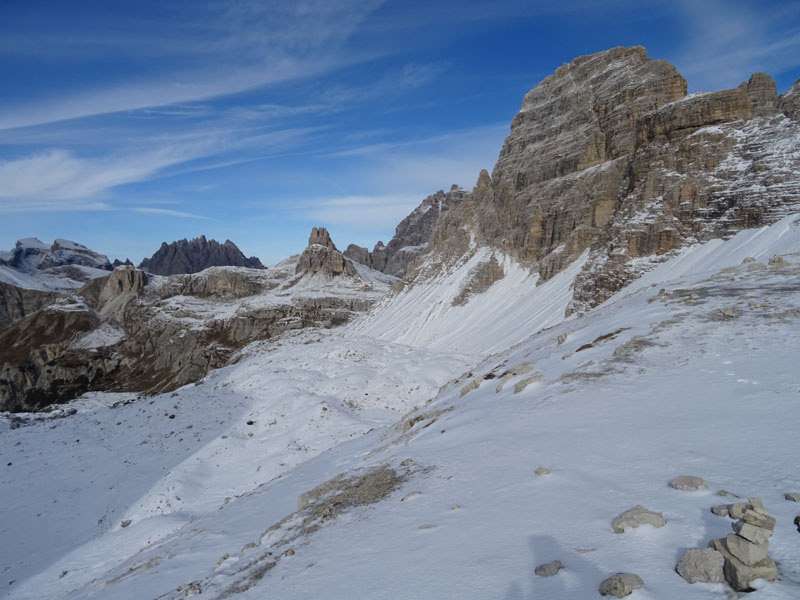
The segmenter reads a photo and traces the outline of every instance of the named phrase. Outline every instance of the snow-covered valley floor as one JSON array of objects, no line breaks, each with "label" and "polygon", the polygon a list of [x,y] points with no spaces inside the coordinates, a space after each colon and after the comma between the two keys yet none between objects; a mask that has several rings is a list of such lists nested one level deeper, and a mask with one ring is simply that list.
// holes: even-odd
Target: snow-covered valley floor
[{"label": "snow-covered valley floor", "polygon": [[[800,492],[800,412],[800,225],[789,217],[768,229],[741,232],[731,240],[700,245],[665,263],[589,314],[510,338],[514,346],[491,355],[455,354],[433,344],[415,347],[363,334],[370,326],[303,332],[247,348],[241,361],[173,394],[138,399],[131,395],[94,394],[64,406],[47,417],[20,415],[0,420],[2,511],[0,515],[0,593],[10,598],[222,598],[498,598],[502,599],[599,598],[600,581],[622,570],[638,574],[646,584],[629,598],[726,598],[724,584],[688,584],[673,570],[683,551],[731,533],[731,519],[712,515],[709,507],[731,501],[714,494],[721,489],[761,500],[778,521],[769,552],[779,566],[778,581],[758,584],[752,598],[800,598],[800,534],[792,523],[800,505],[783,499],[786,492]],[[298,512],[298,496],[343,473],[353,480],[385,466],[398,476],[379,493],[328,513],[314,514],[314,503]],[[610,521],[637,503],[663,514],[667,525],[613,533]],[[508,333],[505,323],[494,340],[486,327],[450,314],[441,317],[464,331],[457,337],[460,348],[474,326],[486,348],[494,349]],[[684,473],[705,478],[709,489],[692,492],[670,489],[666,481]],[[557,558],[566,567],[554,577],[536,577],[533,568]],[[487,308],[510,293],[500,281],[479,299]],[[377,311],[370,319],[391,321],[395,339],[408,335],[396,320]]]}]

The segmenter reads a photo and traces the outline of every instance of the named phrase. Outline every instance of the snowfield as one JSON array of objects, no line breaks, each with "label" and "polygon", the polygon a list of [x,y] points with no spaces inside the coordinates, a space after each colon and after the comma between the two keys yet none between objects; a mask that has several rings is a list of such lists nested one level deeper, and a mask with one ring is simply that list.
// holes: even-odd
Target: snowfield
[{"label": "snowfield", "polygon": [[[451,306],[471,271],[468,264],[428,284],[387,297],[364,319],[331,331],[305,330],[245,348],[238,363],[209,374],[202,382],[159,397],[93,393],[44,415],[5,415],[0,421],[2,511],[0,515],[0,594],[8,598],[272,598],[288,599],[599,598],[600,581],[620,571],[638,574],[645,583],[630,599],[722,599],[729,592],[724,584],[688,584],[673,570],[683,551],[731,533],[731,519],[712,514],[709,507],[734,501],[715,494],[719,490],[761,499],[778,522],[769,547],[780,573],[776,582],[757,582],[750,598],[800,598],[800,534],[792,523],[800,504],[784,500],[786,492],[800,492],[800,413],[800,217],[794,215],[768,227],[686,249],[583,317],[563,319],[577,265],[542,285],[510,260],[500,260],[507,276],[463,306]],[[611,520],[638,504],[663,514],[666,524],[613,533]],[[709,487],[693,492],[673,490],[666,482],[679,474],[703,477]],[[554,577],[535,576],[533,568],[557,558],[566,567]],[[334,479],[318,495],[298,496]]]}]

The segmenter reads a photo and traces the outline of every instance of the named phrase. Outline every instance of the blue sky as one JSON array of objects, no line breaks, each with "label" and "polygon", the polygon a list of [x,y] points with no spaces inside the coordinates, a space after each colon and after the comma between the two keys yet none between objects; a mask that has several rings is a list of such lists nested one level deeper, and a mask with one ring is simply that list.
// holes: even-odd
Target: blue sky
[{"label": "blue sky", "polygon": [[651,57],[670,60],[688,80],[690,92],[730,88],[759,70],[771,73],[783,93],[800,75],[800,3],[764,1],[509,0],[504,2],[432,0],[164,1],[0,0],[0,249],[9,249],[19,237],[72,238],[114,258],[129,257],[137,263],[165,241],[202,235],[235,241],[245,253],[272,263],[303,249],[311,226],[327,226],[341,249],[351,242],[371,247],[378,239],[389,241],[395,226],[424,196],[455,183],[471,189],[481,168],[491,169],[524,94],[565,61],[618,45],[645,45]]}]

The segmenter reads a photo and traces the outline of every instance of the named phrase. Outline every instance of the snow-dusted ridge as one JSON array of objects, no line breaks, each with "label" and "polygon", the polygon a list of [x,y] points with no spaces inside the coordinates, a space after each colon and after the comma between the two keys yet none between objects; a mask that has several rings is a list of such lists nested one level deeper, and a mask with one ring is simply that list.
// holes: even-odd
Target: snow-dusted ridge
[{"label": "snow-dusted ridge", "polygon": [[[731,532],[729,520],[710,514],[709,507],[727,501],[714,495],[719,488],[762,500],[778,522],[769,550],[781,569],[779,582],[758,584],[752,598],[796,598],[800,592],[799,536],[791,521],[800,510],[782,494],[800,489],[796,406],[800,387],[796,365],[800,341],[800,216],[790,216],[772,226],[688,248],[584,316],[563,320],[570,281],[538,285],[503,257],[504,277],[462,306],[451,306],[473,265],[464,265],[429,286],[402,291],[361,321],[327,332],[306,331],[246,349],[239,363],[209,374],[201,383],[150,399],[96,393],[69,405],[79,412],[66,418],[21,416],[23,426],[11,430],[12,418],[0,420],[0,443],[4,458],[0,479],[4,495],[0,587],[8,598],[183,598],[200,590],[202,598],[219,598],[245,577],[252,586],[234,598],[330,598],[593,598],[602,579],[622,570],[639,574],[646,585],[631,598],[725,598],[723,584],[688,584],[673,571],[681,552]],[[385,501],[346,511],[284,547],[276,545],[298,515],[263,537],[263,532],[297,510],[297,496],[339,474],[407,461],[419,466]],[[666,526],[613,534],[610,520],[638,503],[664,514]],[[668,489],[665,481],[681,473],[702,476],[711,488],[691,493]],[[558,302],[561,313],[525,321],[536,293]],[[566,568],[552,579],[534,576],[534,566],[559,558]],[[452,353],[473,339],[481,357]],[[539,464],[550,468],[551,475],[533,475]],[[492,313],[488,308],[505,298],[508,304]],[[398,422],[404,410],[422,406]]]}]

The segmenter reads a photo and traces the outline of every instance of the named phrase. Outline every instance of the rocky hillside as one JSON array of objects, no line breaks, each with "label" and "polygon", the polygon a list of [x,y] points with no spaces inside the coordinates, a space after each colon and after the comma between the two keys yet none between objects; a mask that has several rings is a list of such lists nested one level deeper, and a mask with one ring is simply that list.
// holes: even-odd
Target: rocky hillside
[{"label": "rocky hillside", "polygon": [[[429,221],[414,240],[430,239],[430,247],[410,265],[409,278],[424,282],[429,276],[425,267],[464,259],[480,246],[492,248],[532,268],[546,281],[589,251],[577,280],[569,311],[583,311],[597,304],[685,246],[774,222],[800,206],[800,82],[779,98],[772,78],[760,72],[735,89],[686,96],[687,83],[671,64],[649,58],[643,47],[619,48],[575,59],[559,68],[526,95],[492,173],[482,172],[475,188],[433,219],[432,233],[426,233]],[[375,252],[366,256],[361,248],[347,254],[375,264]],[[427,198],[415,213],[431,205]]]},{"label": "rocky hillside", "polygon": [[387,290],[392,279],[360,266],[360,272],[336,250],[325,228],[314,229],[305,252],[268,269],[258,270],[229,267],[213,267],[196,274],[153,276],[131,266],[120,266],[105,277],[94,279],[72,294],[52,298],[8,293],[8,306],[0,305],[0,319],[4,309],[10,322],[0,333],[0,411],[36,410],[71,399],[91,390],[154,392],[168,391],[200,379],[211,369],[227,365],[237,350],[254,341],[269,339],[287,331],[309,327],[330,327],[341,324],[368,308]]},{"label": "rocky hillside", "polygon": [[223,245],[214,240],[207,240],[204,235],[189,241],[185,239],[168,244],[164,242],[156,253],[150,259],[145,259],[140,263],[139,268],[153,274],[160,275],[188,274],[196,273],[213,266],[232,266],[263,269],[263,265],[257,257],[247,258],[232,241],[226,240]]},{"label": "rocky hillside", "polygon": [[427,250],[435,227],[441,216],[451,208],[461,203],[467,193],[455,184],[446,194],[442,189],[425,198],[418,207],[397,226],[394,236],[386,246],[379,240],[371,252],[366,248],[352,244],[344,251],[344,256],[369,267],[396,277],[403,277],[412,261]]}]

